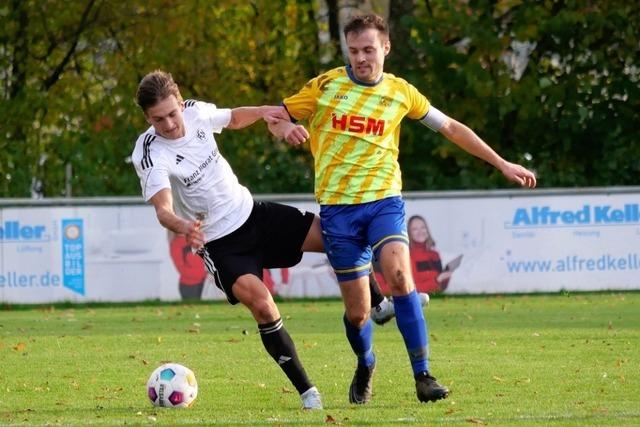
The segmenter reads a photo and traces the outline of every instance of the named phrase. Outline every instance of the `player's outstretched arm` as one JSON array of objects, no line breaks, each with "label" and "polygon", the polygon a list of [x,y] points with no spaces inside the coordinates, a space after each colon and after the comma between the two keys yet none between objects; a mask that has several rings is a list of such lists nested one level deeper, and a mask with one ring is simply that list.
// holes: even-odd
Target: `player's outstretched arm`
[{"label": "player's outstretched arm", "polygon": [[533,172],[520,165],[513,163],[507,161],[500,156],[473,131],[465,125],[450,117],[446,117],[439,131],[449,140],[457,145],[464,150],[473,155],[484,160],[500,170],[507,179],[524,187],[533,188],[536,186],[536,177]]},{"label": "player's outstretched arm", "polygon": [[270,132],[278,139],[285,139],[290,145],[299,145],[305,142],[309,137],[308,131],[301,125],[294,124],[288,120],[271,120],[267,121]]},{"label": "player's outstretched arm", "polygon": [[261,119],[270,120],[275,120],[276,118],[289,120],[289,117],[283,107],[277,106],[248,106],[246,107],[238,107],[231,110],[231,119],[227,128],[230,129],[241,129],[251,125],[252,124]]},{"label": "player's outstretched arm", "polygon": [[158,220],[162,226],[176,233],[185,235],[189,245],[196,249],[200,249],[204,244],[204,235],[200,230],[200,221],[191,221],[178,217],[173,210],[173,203],[171,189],[165,188],[156,193],[150,200],[155,209]]}]

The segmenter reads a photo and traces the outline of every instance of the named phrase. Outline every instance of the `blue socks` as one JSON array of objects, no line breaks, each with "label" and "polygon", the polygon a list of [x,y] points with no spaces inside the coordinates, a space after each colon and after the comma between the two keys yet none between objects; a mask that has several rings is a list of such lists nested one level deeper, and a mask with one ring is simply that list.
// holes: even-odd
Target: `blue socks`
[{"label": "blue socks", "polygon": [[375,361],[375,356],[372,350],[372,343],[373,339],[372,334],[372,322],[369,318],[364,326],[360,329],[357,328],[349,322],[345,314],[343,317],[343,321],[345,325],[346,335],[351,346],[354,352],[357,356],[359,365],[363,364],[368,367],[372,366]]},{"label": "blue socks", "polygon": [[395,308],[396,320],[399,329],[403,337],[412,367],[414,375],[424,371],[428,371],[427,348],[428,344],[427,327],[422,309],[421,303],[417,292],[414,290],[407,295],[401,296],[394,296],[393,300]]}]

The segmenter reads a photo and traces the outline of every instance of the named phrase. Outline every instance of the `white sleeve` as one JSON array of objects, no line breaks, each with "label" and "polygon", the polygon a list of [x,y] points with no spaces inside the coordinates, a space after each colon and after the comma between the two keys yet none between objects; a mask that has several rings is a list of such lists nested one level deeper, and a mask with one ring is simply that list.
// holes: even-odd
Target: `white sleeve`
[{"label": "white sleeve", "polygon": [[427,113],[420,121],[423,124],[428,127],[433,131],[438,132],[441,128],[445,121],[448,117],[442,112],[433,106],[431,105]]},{"label": "white sleeve", "polygon": [[148,160],[138,161],[134,161],[134,166],[140,180],[143,199],[147,202],[159,191],[165,188],[171,188],[168,171],[160,159],[153,159],[153,165],[149,164]]},{"label": "white sleeve", "polygon": [[166,188],[171,189],[171,186],[167,170],[159,167],[152,167],[147,173],[140,177],[143,197],[146,202],[147,202],[157,193],[161,190]]},{"label": "white sleeve", "polygon": [[222,129],[228,126],[231,120],[231,109],[218,109],[215,104],[209,103],[200,102],[199,107],[203,114],[206,118],[212,129],[213,133],[221,133]]}]

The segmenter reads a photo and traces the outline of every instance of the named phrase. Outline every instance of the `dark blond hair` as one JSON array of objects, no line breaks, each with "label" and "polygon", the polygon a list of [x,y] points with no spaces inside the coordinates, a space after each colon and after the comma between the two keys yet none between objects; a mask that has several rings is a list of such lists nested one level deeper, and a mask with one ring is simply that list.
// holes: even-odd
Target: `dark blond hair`
[{"label": "dark blond hair", "polygon": [[179,102],[183,100],[178,87],[170,73],[160,70],[156,70],[145,75],[139,84],[136,94],[136,102],[145,113],[151,107],[170,96],[174,95]]},{"label": "dark blond hair", "polygon": [[343,30],[345,38],[350,33],[358,34],[365,30],[370,28],[378,30],[384,37],[387,41],[389,38],[389,30],[388,26],[383,18],[375,14],[364,14],[362,15],[356,15],[350,18]]}]

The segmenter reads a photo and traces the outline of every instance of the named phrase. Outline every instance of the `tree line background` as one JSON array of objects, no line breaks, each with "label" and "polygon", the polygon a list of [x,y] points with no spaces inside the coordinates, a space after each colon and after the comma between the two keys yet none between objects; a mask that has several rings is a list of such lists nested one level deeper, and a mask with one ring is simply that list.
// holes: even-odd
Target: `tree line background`
[{"label": "tree line background", "polygon": [[[640,147],[637,128],[640,122],[640,3],[621,0],[586,1],[554,0],[365,1],[313,0],[198,1],[140,0],[7,0],[0,5],[0,197],[119,196],[140,194],[139,182],[129,159],[137,136],[148,126],[133,99],[137,85],[145,73],[160,67],[172,73],[185,97],[210,101],[222,107],[279,103],[317,73],[345,63],[340,50],[340,26],[351,9],[373,10],[389,18],[392,48],[385,70],[409,80],[440,109],[470,126],[504,157],[538,171],[540,187],[574,187],[612,185],[637,185],[640,174]],[[263,123],[241,131],[224,131],[216,140],[242,182],[255,193],[312,193],[313,187],[312,162],[307,148],[295,149],[272,139]],[[404,120],[400,154],[405,190],[484,189],[510,186],[498,172],[417,123]]]}]

